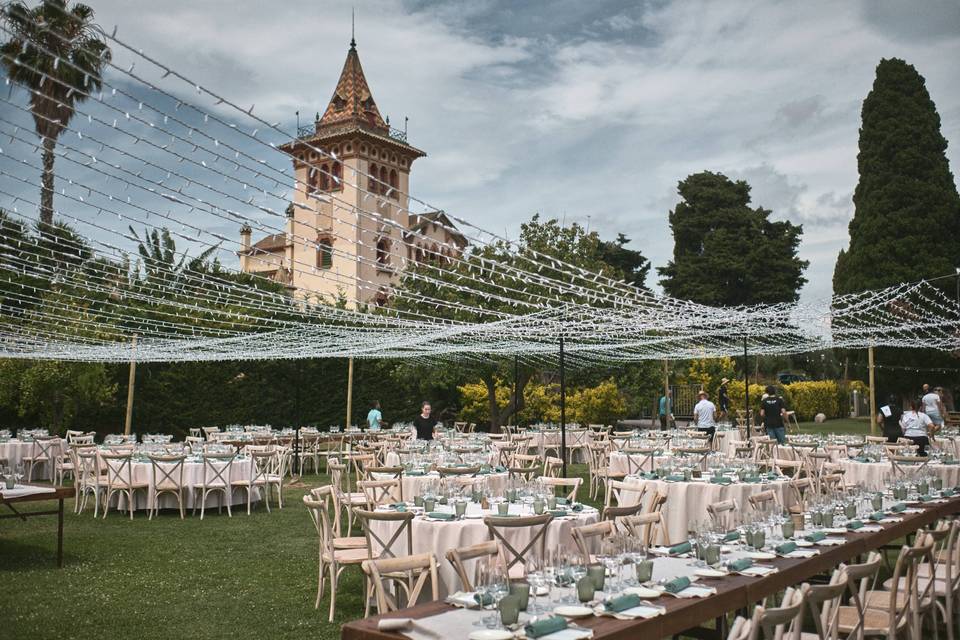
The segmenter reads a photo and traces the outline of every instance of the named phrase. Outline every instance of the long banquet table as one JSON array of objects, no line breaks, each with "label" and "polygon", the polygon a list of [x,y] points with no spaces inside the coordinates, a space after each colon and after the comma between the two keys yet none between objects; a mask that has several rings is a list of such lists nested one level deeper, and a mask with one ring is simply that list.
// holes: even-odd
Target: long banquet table
[{"label": "long banquet table", "polygon": [[[846,544],[822,548],[819,555],[806,559],[778,558],[769,562],[780,570],[763,577],[732,576],[704,582],[716,588],[717,594],[703,598],[679,599],[664,597],[648,601],[666,608],[665,614],[648,619],[620,620],[609,617],[591,617],[577,620],[578,625],[594,629],[594,640],[633,640],[640,637],[659,638],[675,635],[735,610],[748,607],[775,593],[835,567],[841,563],[896,540],[943,517],[960,512],[960,496],[926,507],[921,513],[905,514],[901,522],[885,524],[882,531],[873,533],[848,533]],[[341,629],[341,640],[408,640],[403,634],[377,630],[380,618],[424,618],[454,610],[453,606],[438,600],[428,603],[382,616],[374,616],[344,624]]]}]

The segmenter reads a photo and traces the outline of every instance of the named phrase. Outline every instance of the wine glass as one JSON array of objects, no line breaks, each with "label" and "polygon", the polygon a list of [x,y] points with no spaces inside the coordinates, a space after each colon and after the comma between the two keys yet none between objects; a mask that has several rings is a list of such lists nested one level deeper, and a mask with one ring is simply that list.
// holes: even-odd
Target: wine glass
[{"label": "wine glass", "polygon": [[492,613],[486,626],[491,629],[500,627],[500,621],[497,613],[500,601],[505,596],[509,593],[509,582],[508,577],[504,569],[497,564],[496,558],[491,558],[491,564],[487,570],[487,591],[492,598]]},{"label": "wine glass", "polygon": [[532,614],[539,613],[547,609],[541,609],[537,602],[537,598],[539,590],[542,586],[546,586],[546,580],[543,569],[542,559],[534,554],[532,554],[525,559],[525,568],[526,580],[530,587],[530,601],[528,607],[528,612]]},{"label": "wine glass", "polygon": [[[482,560],[476,562],[474,574],[474,586],[476,595],[480,601],[481,608],[486,608],[483,604],[485,598],[488,594],[488,564]],[[473,623],[473,626],[480,627],[486,627],[485,617],[482,617]]]}]

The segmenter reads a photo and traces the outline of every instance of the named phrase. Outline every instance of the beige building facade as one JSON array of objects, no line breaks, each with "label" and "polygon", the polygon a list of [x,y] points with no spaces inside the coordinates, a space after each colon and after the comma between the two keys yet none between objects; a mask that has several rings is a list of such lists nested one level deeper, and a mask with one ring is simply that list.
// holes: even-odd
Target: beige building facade
[{"label": "beige building facade", "polygon": [[316,302],[333,303],[344,299],[350,307],[366,304],[384,305],[389,299],[403,269],[412,261],[430,261],[441,265],[461,254],[467,242],[442,211],[411,215],[407,206],[412,163],[427,154],[407,143],[405,132],[394,130],[380,114],[362,70],[355,42],[351,43],[343,69],[329,105],[310,127],[302,128],[296,139],[279,147],[292,156],[296,181],[292,202],[287,209],[286,231],[253,241],[251,228],[241,228],[240,270],[268,277],[285,285],[293,296]]}]

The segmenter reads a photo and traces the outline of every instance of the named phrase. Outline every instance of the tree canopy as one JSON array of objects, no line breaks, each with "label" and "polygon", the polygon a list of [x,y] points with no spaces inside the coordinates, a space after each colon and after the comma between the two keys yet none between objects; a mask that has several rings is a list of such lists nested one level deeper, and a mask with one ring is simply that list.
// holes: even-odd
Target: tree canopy
[{"label": "tree canopy", "polygon": [[803,226],[784,221],[770,221],[771,210],[750,207],[750,186],[743,180],[733,181],[719,173],[706,171],[689,176],[677,185],[681,200],[668,216],[674,237],[674,255],[665,267],[658,269],[665,292],[674,297],[714,306],[745,305],[796,301],[806,280],[802,275],[808,263],[797,256]]}]

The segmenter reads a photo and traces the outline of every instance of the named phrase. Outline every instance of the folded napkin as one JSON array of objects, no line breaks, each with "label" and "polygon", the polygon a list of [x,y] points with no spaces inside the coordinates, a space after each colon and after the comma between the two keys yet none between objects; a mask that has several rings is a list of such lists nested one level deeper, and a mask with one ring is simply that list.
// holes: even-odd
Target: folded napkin
[{"label": "folded napkin", "polygon": [[895,513],[900,513],[906,510],[906,505],[902,503],[896,503],[889,508],[889,511]]},{"label": "folded napkin", "polygon": [[529,638],[536,638],[558,632],[567,628],[568,624],[567,620],[561,616],[553,616],[541,619],[527,624],[524,628],[525,635]]},{"label": "folded napkin", "polygon": [[864,456],[854,456],[856,457],[852,458],[854,461],[862,463],[867,463],[872,461],[868,458]]},{"label": "folded napkin", "polygon": [[445,512],[441,512],[433,511],[426,514],[429,518],[437,520],[449,521],[454,520],[456,514]]},{"label": "folded napkin", "polygon": [[740,558],[740,559],[729,562],[726,564],[728,570],[734,572],[740,572],[745,570],[753,566],[753,560],[749,558]]},{"label": "folded napkin", "polygon": [[731,478],[724,476],[714,476],[710,478],[710,483],[715,484],[726,486],[731,484],[734,482]]},{"label": "folded napkin", "polygon": [[723,539],[723,542],[735,542],[740,540],[741,535],[739,531],[733,530],[735,531],[730,531],[726,533]]},{"label": "folded napkin", "polygon": [[494,599],[492,595],[488,593],[474,593],[473,596],[475,603],[481,606],[488,606],[494,603]]},{"label": "folded napkin", "polygon": [[507,471],[507,470],[503,465],[498,465],[493,468],[494,472],[498,473],[502,473]]},{"label": "folded napkin", "polygon": [[682,576],[673,579],[665,584],[664,587],[665,592],[672,594],[676,594],[689,587],[691,583],[689,577]]},{"label": "folded napkin", "polygon": [[815,531],[806,535],[804,538],[807,541],[816,543],[821,541],[826,538],[826,533],[821,531]]},{"label": "folded napkin", "polygon": [[676,482],[685,481],[685,476],[681,474],[670,474],[664,479],[667,481]]},{"label": "folded napkin", "polygon": [[960,464],[960,460],[943,460],[942,459],[941,464],[946,465],[955,465]]},{"label": "folded napkin", "polygon": [[955,490],[950,488],[945,488],[941,490],[941,497],[948,498],[954,496],[955,492]]},{"label": "folded napkin", "polygon": [[846,527],[849,530],[856,530],[860,529],[864,527],[864,523],[858,519],[847,522]]},{"label": "folded napkin", "polygon": [[604,609],[609,612],[617,613],[639,606],[642,601],[638,595],[634,594],[627,594],[607,600],[604,604]]},{"label": "folded napkin", "polygon": [[567,499],[562,497],[558,497],[557,499],[556,497],[556,504],[561,505],[565,505],[569,504]]},{"label": "folded napkin", "polygon": [[557,510],[549,510],[545,512],[555,517],[563,517],[568,515],[568,512],[565,510],[555,509]]},{"label": "folded napkin", "polygon": [[389,505],[389,506],[395,510],[400,511],[406,511],[407,506],[406,503],[400,502],[401,503],[396,503]]},{"label": "folded napkin", "polygon": [[878,511],[870,514],[869,519],[872,521],[880,521],[884,519],[885,515],[883,512]]},{"label": "folded napkin", "polygon": [[928,502],[934,500],[934,496],[928,494],[926,495],[922,495],[918,498],[920,502]]},{"label": "folded napkin", "polygon": [[412,470],[405,472],[404,475],[409,477],[420,476],[424,476],[426,473],[422,470]]},{"label": "folded napkin", "polygon": [[642,472],[640,475],[641,478],[648,480],[654,480],[658,479],[658,475],[654,472]]},{"label": "folded napkin", "polygon": [[574,503],[570,508],[570,510],[577,513],[582,512],[583,508],[583,504],[578,503]]},{"label": "folded napkin", "polygon": [[752,475],[750,476],[745,476],[742,480],[742,482],[747,483],[756,483],[760,481],[760,477],[757,475]]},{"label": "folded napkin", "polygon": [[779,555],[783,556],[791,553],[796,550],[797,546],[795,542],[789,541],[781,544],[775,547],[775,552]]},{"label": "folded napkin", "polygon": [[667,548],[669,555],[677,555],[689,552],[692,550],[692,544],[688,541],[686,542],[677,544]]}]

